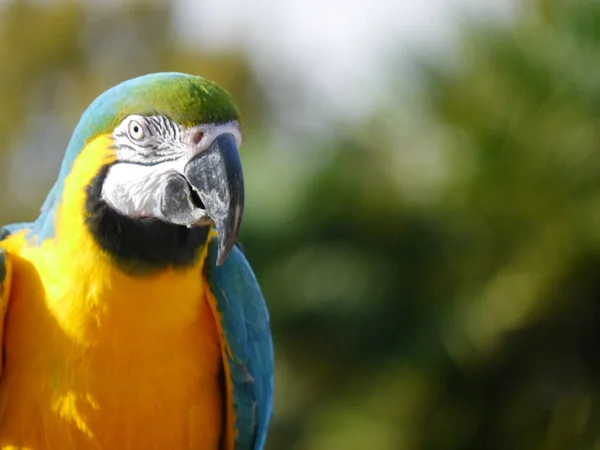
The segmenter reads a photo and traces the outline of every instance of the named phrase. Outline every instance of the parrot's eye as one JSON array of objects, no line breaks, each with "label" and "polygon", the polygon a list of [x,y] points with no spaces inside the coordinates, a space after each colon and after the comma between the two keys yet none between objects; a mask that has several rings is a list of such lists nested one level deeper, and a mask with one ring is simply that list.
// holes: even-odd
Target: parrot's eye
[{"label": "parrot's eye", "polygon": [[137,121],[136,120],[132,120],[129,124],[128,131],[130,137],[134,140],[135,140],[139,141],[143,139],[145,134],[143,126]]}]

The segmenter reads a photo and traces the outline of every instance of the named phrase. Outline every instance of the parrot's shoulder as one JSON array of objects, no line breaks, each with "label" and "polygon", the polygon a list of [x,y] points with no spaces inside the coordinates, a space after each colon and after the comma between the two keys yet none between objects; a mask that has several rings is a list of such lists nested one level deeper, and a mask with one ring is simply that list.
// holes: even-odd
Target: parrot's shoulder
[{"label": "parrot's shoulder", "polygon": [[[30,223],[17,223],[1,226],[0,227],[0,302],[7,301],[6,296],[7,286],[9,282],[10,267],[9,250],[10,246],[7,238],[14,234],[32,227]],[[2,310],[0,304],[0,313]]]},{"label": "parrot's shoulder", "polygon": [[[12,271],[12,267],[8,251],[0,246],[0,321],[3,321],[5,311],[7,307],[11,280]],[[0,344],[2,339],[0,334]],[[0,332],[2,328],[0,325]]]},{"label": "parrot's shoulder", "polygon": [[272,412],[273,398],[273,351],[269,315],[260,287],[250,266],[239,247],[235,246],[222,266],[216,266],[218,250],[217,239],[213,238],[209,244],[206,268],[206,278],[211,291],[215,298],[226,343],[230,382],[233,393],[233,407],[235,415],[236,449],[258,450],[263,448]]},{"label": "parrot's shoulder", "polygon": [[[0,354],[2,354],[3,350],[4,321],[9,301],[11,283],[12,273],[12,266],[8,250],[0,246]],[[3,361],[0,358],[0,375],[2,371]]]},{"label": "parrot's shoulder", "polygon": [[[2,321],[5,313],[8,301],[8,293],[10,285],[12,270],[12,266],[10,258],[11,252],[16,255],[26,240],[23,235],[25,231],[31,228],[32,223],[17,223],[8,225],[0,226],[0,321]],[[3,329],[0,325],[0,331]]]},{"label": "parrot's shoulder", "polygon": [[17,223],[0,226],[0,241],[4,240],[4,239],[13,234],[17,233],[21,231],[28,230],[32,229],[34,223],[28,223],[24,222],[22,223]]},{"label": "parrot's shoulder", "polygon": [[10,263],[8,259],[8,253],[5,249],[0,247],[0,303],[3,303],[5,300],[4,295],[5,297],[5,286],[8,282],[8,271]]}]

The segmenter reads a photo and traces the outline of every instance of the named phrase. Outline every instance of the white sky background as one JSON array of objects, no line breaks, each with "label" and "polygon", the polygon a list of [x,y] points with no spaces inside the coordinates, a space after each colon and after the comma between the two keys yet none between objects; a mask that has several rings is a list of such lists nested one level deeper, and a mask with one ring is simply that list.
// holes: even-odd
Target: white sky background
[{"label": "white sky background", "polygon": [[[432,55],[436,58],[449,57],[462,19],[466,17],[505,20],[515,14],[517,0],[171,0],[175,10],[173,28],[183,43],[217,51],[242,48],[250,58],[256,70],[273,95],[272,100],[283,104],[276,114],[289,114],[309,125],[311,120],[318,122],[324,117],[358,118],[386,94],[385,84],[391,81],[410,86],[411,80],[406,66],[414,55]],[[82,0],[91,8],[109,8],[122,4],[124,0]],[[397,73],[389,70],[392,56],[395,60]],[[33,0],[44,4],[55,0]],[[284,107],[290,103],[294,108]]]},{"label": "white sky background", "polygon": [[[175,10],[173,28],[184,44],[199,46],[207,50],[219,51],[242,47],[250,57],[261,78],[280,95],[289,94],[298,83],[304,89],[300,100],[317,101],[321,112],[334,117],[340,113],[354,116],[384,93],[386,89],[376,88],[387,81],[384,77],[397,75],[384,68],[393,55],[400,71],[413,55],[433,55],[437,58],[447,56],[456,40],[461,19],[466,17],[504,20],[515,15],[517,0],[171,0]],[[122,4],[124,0],[82,0],[91,8],[109,8]],[[410,83],[406,73],[394,78]],[[55,0],[33,0],[42,3],[51,2]],[[1,6],[7,0],[0,0]]]},{"label": "white sky background", "polygon": [[348,114],[352,116],[369,107],[372,100],[377,100],[386,90],[376,88],[387,81],[384,77],[392,75],[383,67],[392,54],[400,59],[399,64],[407,63],[412,55],[432,54],[442,56],[453,47],[461,17],[468,16],[503,20],[515,14],[515,0],[220,0],[176,0],[175,28],[185,42],[219,50],[241,45],[254,60],[255,66],[267,83],[270,79],[274,86],[287,87],[281,74],[290,74],[290,84],[299,81],[307,88],[308,102],[317,100],[318,109],[328,115]]}]

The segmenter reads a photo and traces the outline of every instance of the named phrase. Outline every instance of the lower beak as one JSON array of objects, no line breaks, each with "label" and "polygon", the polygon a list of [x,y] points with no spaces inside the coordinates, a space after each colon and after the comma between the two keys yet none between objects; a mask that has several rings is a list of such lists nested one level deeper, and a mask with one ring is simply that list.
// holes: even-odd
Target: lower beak
[{"label": "lower beak", "polygon": [[236,242],[242,218],[244,206],[244,187],[242,167],[235,137],[229,133],[218,136],[208,149],[200,153],[188,162],[184,170],[184,176],[203,202],[207,215],[215,222],[219,241],[217,265],[222,265]]}]

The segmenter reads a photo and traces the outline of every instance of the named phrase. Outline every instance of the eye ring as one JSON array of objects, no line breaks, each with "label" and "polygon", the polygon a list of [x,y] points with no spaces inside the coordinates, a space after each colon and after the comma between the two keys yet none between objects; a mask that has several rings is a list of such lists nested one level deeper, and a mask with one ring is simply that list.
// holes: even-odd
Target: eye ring
[{"label": "eye ring", "polygon": [[145,134],[145,132],[144,128],[141,123],[136,120],[131,120],[129,124],[128,125],[128,133],[129,135],[133,140],[140,141],[144,138]]}]

